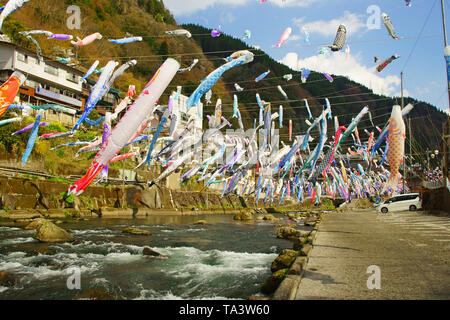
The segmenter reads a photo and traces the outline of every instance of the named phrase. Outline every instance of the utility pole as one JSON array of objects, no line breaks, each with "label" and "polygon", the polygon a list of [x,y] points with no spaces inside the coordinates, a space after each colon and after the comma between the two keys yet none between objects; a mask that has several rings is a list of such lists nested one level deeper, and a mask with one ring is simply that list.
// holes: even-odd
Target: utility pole
[{"label": "utility pole", "polygon": [[[402,192],[404,195],[405,191],[405,187],[406,169],[406,157],[404,154],[403,165],[403,173],[402,188]],[[404,106],[404,102],[403,85],[403,70],[401,73],[401,107],[403,111]]]},{"label": "utility pole", "polygon": [[[444,41],[444,54],[446,62],[447,74],[447,81],[449,101],[449,109],[450,107],[450,47],[448,46],[447,39],[446,26],[445,15],[445,11],[444,0],[441,0],[442,18],[443,23]],[[448,136],[446,136],[446,128],[445,130],[447,124],[444,124],[443,137],[443,141],[441,141],[443,146],[444,152],[444,158],[445,164],[443,164],[443,170],[444,174],[448,174],[447,160],[448,140]],[[444,172],[447,171],[447,173]]]},{"label": "utility pole", "polygon": [[449,101],[449,107],[450,105],[450,55],[450,47],[448,46],[447,39],[446,27],[445,14],[444,0],[441,0],[442,18],[443,23],[444,43],[445,48],[444,49],[444,55],[446,60],[447,78],[447,82]]}]

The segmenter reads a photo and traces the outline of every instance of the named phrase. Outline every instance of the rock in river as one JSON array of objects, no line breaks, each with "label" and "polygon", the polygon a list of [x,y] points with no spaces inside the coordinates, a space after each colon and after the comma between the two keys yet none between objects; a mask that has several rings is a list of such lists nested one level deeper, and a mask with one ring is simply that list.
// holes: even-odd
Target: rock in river
[{"label": "rock in river", "polygon": [[23,228],[26,230],[36,230],[47,220],[43,218],[38,218],[29,223],[28,225]]},{"label": "rock in river", "polygon": [[277,230],[277,237],[281,239],[293,240],[297,238],[302,237],[308,236],[309,232],[305,232],[301,231],[289,226],[285,226],[280,228]]},{"label": "rock in river", "polygon": [[0,271],[0,286],[9,287],[14,286],[16,282],[16,278],[12,275],[6,271]]},{"label": "rock in river", "polygon": [[143,250],[143,255],[147,256],[156,257],[168,257],[166,256],[161,254],[148,247],[145,247]]},{"label": "rock in river", "polygon": [[234,217],[234,220],[253,220],[253,214],[251,212],[247,211],[241,211],[243,212],[236,213]]},{"label": "rock in river", "polygon": [[275,221],[278,219],[276,218],[275,217],[275,216],[271,214],[267,214],[263,216],[263,220],[270,221]]},{"label": "rock in river", "polygon": [[274,272],[285,268],[289,268],[291,265],[295,260],[299,253],[298,252],[293,250],[285,249],[280,254],[272,263],[271,267],[271,271]]},{"label": "rock in river", "polygon": [[261,292],[264,294],[270,294],[276,291],[277,287],[278,288],[282,281],[285,277],[288,271],[287,267],[278,271],[272,274],[261,287]]},{"label": "rock in river", "polygon": [[42,242],[69,242],[74,240],[73,236],[65,230],[57,226],[53,223],[47,220],[43,220],[41,225],[37,227],[36,232],[34,238]]},{"label": "rock in river", "polygon": [[128,228],[123,229],[123,232],[135,235],[150,235],[150,232],[146,230],[139,229],[130,227],[126,227]]}]

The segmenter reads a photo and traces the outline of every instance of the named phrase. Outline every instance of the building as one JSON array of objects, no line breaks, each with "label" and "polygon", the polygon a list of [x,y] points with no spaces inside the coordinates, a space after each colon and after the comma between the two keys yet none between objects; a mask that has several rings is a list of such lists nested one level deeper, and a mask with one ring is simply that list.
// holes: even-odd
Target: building
[{"label": "building", "polygon": [[[83,83],[80,78],[84,76],[84,72],[60,62],[47,57],[39,58],[36,53],[7,41],[3,39],[0,39],[0,81],[5,82],[14,71],[18,71],[27,76],[27,79],[21,87],[17,98],[14,103],[19,104],[28,103],[36,106],[44,104],[57,104],[68,108],[74,110],[76,114],[80,115],[84,109],[85,104],[88,98],[95,81],[89,80]],[[111,89],[99,103],[97,109],[99,113],[103,114],[114,107],[118,103],[120,94],[117,90]],[[58,120],[69,125],[76,123],[76,117],[72,114],[60,116],[54,110],[47,110],[45,116],[48,120]]]},{"label": "building", "polygon": [[[180,94],[177,99],[173,101],[173,111],[177,116],[179,120],[177,132],[184,130],[190,118],[192,117],[195,119],[193,128],[196,137],[200,137],[202,133],[203,127],[203,105],[200,101],[198,107],[196,106],[188,109],[186,102],[188,98],[187,96]],[[172,92],[171,96],[174,98],[177,92]],[[200,110],[200,118],[198,113]]]},{"label": "building", "polygon": [[[188,97],[184,95],[179,95],[177,99],[173,101],[173,113],[177,116],[178,122],[176,133],[179,134],[185,129],[188,122],[192,116],[195,120],[194,119],[193,133],[196,140],[202,137],[203,131],[203,123],[202,119],[198,115],[198,110],[200,110],[200,116],[203,117],[203,104],[199,102],[199,108],[195,107],[188,109],[186,103]],[[166,179],[166,187],[173,189],[179,189],[180,185],[178,180],[181,176],[181,172],[175,172]],[[156,147],[160,150],[163,146],[162,142]],[[177,92],[172,92],[171,96],[174,98]]]},{"label": "building", "polygon": [[450,118],[444,123],[443,128],[443,134],[441,144],[441,151],[443,167],[443,172],[444,178],[450,179],[449,169],[450,163]]}]

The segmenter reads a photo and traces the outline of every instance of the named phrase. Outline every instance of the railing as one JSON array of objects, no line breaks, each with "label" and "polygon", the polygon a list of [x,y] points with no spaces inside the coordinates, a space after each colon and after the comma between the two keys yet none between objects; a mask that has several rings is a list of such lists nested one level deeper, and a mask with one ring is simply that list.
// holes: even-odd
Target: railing
[{"label": "railing", "polygon": [[440,181],[434,181],[430,182],[428,181],[424,181],[422,184],[423,187],[427,189],[437,189],[442,188],[446,186],[446,184],[444,180]]}]

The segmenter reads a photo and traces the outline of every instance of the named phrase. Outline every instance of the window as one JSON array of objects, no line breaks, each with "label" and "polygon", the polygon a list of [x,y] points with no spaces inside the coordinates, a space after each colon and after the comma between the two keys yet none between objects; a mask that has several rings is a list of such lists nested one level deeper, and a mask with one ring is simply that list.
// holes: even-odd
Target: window
[{"label": "window", "polygon": [[28,56],[22,53],[18,52],[17,55],[17,60],[22,62],[27,63],[28,61]]},{"label": "window", "polygon": [[31,88],[35,88],[38,87],[38,83],[32,80],[28,80],[28,78],[25,83],[25,85],[31,87]]},{"label": "window", "polygon": [[60,94],[60,90],[59,89],[54,87],[50,87],[49,91],[53,92],[57,94]]},{"label": "window", "polygon": [[54,66],[46,65],[44,70],[48,73],[53,75],[58,76],[59,72],[58,73],[58,68],[52,67]]},{"label": "window", "polygon": [[395,197],[391,198],[389,200],[388,199],[386,203],[392,203],[398,201],[398,197]]},{"label": "window", "polygon": [[181,113],[181,120],[184,122],[188,122],[189,118],[189,116],[185,113]]},{"label": "window", "polygon": [[30,64],[39,64],[37,58],[33,57],[29,56],[31,57],[28,57],[28,60]]},{"label": "window", "polygon": [[66,80],[73,82],[78,84],[79,80],[79,76],[69,72],[67,72]]}]

